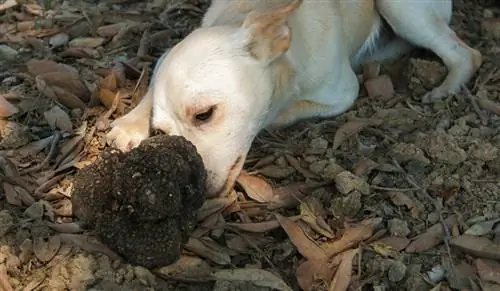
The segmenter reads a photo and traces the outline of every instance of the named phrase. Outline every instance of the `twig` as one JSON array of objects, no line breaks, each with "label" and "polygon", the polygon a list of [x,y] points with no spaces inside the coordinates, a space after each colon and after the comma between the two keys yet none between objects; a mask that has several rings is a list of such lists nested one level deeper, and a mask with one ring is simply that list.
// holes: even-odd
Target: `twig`
[{"label": "twig", "polygon": [[413,186],[419,189],[422,194],[434,204],[434,206],[439,213],[439,218],[444,230],[444,237],[443,241],[445,245],[451,264],[451,270],[454,276],[455,271],[454,268],[453,259],[451,255],[451,249],[449,244],[449,240],[451,236],[450,232],[444,220],[442,213],[443,212],[441,207],[428,193],[426,189],[418,184],[411,175],[407,173],[397,161],[393,156],[392,158],[393,164],[400,169],[405,176],[406,181]]},{"label": "twig", "polygon": [[22,172],[21,174],[27,174],[35,172],[40,170],[49,164],[50,161],[54,158],[58,151],[57,150],[57,146],[62,137],[61,133],[59,131],[55,131],[54,135],[49,152],[45,159],[39,164]]},{"label": "twig", "polygon": [[463,86],[463,91],[468,99],[469,99],[472,105],[473,109],[479,117],[480,118],[483,125],[487,125],[489,120],[488,116],[482,111],[478,104],[477,99],[476,97],[472,95],[472,94],[467,87]]},{"label": "twig", "polygon": [[421,189],[416,187],[412,188],[398,188],[384,187],[375,185],[371,185],[370,187],[375,190],[387,191],[402,192],[408,192],[420,190]]}]

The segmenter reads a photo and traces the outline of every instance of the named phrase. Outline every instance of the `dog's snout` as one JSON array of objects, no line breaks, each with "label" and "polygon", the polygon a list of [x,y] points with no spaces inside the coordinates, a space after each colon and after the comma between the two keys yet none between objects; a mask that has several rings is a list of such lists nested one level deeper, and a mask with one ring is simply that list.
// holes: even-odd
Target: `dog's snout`
[{"label": "dog's snout", "polygon": [[153,128],[151,131],[151,136],[163,135],[167,135],[170,133],[162,129],[158,128]]}]

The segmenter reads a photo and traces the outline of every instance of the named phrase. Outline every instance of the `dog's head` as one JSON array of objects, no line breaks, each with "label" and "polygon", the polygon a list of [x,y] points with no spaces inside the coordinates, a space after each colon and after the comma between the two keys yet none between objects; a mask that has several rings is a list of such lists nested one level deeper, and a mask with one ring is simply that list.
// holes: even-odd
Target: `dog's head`
[{"label": "dog's head", "polygon": [[255,137],[273,115],[271,103],[274,95],[286,81],[277,80],[276,68],[280,66],[278,59],[288,50],[291,40],[290,30],[287,24],[287,19],[300,4],[301,0],[295,0],[291,4],[261,13],[250,12],[241,26],[220,26],[196,29],[170,51],[158,65],[151,90],[154,96],[152,124],[153,128],[172,135],[182,135],[193,143],[202,157],[207,171],[208,194],[212,196],[228,191],[233,185],[243,166],[246,156]]}]

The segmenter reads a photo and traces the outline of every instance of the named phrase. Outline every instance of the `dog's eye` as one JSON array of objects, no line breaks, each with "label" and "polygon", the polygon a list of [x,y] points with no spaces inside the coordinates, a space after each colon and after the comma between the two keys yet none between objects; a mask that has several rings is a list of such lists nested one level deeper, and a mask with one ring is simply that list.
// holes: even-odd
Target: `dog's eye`
[{"label": "dog's eye", "polygon": [[209,109],[203,112],[196,114],[195,117],[196,121],[201,122],[205,122],[209,120],[212,116],[215,110],[215,106],[211,106]]}]

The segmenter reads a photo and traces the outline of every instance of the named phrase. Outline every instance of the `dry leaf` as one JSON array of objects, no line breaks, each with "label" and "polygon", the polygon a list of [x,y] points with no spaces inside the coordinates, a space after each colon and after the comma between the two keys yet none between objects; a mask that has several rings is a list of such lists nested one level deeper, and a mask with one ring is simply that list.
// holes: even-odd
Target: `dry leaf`
[{"label": "dry leaf", "polygon": [[352,269],[354,256],[359,253],[359,249],[353,249],[345,252],[341,254],[342,260],[332,281],[329,287],[328,291],[343,291],[347,290],[351,282]]},{"label": "dry leaf", "polygon": [[293,290],[280,278],[272,273],[268,271],[260,269],[246,268],[237,269],[217,270],[212,275],[216,280],[234,281],[244,281],[251,282],[255,285],[270,288],[274,290],[289,291]]},{"label": "dry leaf", "polygon": [[3,183],[3,188],[5,197],[7,202],[12,205],[18,206],[22,206],[22,201],[14,187],[14,186],[8,183]]},{"label": "dry leaf", "polygon": [[494,261],[481,259],[476,259],[475,263],[478,274],[482,281],[486,282],[490,282],[500,284],[500,263]]},{"label": "dry leaf", "polygon": [[11,116],[19,112],[19,110],[5,98],[3,94],[0,94],[0,118],[6,118]]},{"label": "dry leaf", "polygon": [[92,58],[96,59],[100,57],[100,54],[98,50],[90,48],[82,47],[69,47],[59,54],[61,57],[65,57],[86,58]]},{"label": "dry leaf", "polygon": [[[244,231],[256,233],[263,233],[280,227],[280,223],[276,220],[271,220],[267,221],[254,223],[226,223],[227,226],[233,227]],[[293,221],[297,221],[301,217],[299,216],[295,216],[293,217],[289,217],[289,219]]]},{"label": "dry leaf", "polygon": [[100,46],[105,42],[105,38],[99,37],[81,37],[73,39],[69,42],[69,46],[72,47],[80,47],[95,48]]},{"label": "dry leaf", "polygon": [[88,252],[95,253],[99,253],[104,254],[113,260],[121,260],[120,256],[106,246],[99,242],[95,240],[95,238],[85,235],[80,234],[76,234],[60,233],[59,236],[62,242],[69,244],[73,244],[82,249]]},{"label": "dry leaf", "polygon": [[18,2],[15,0],[6,0],[4,3],[0,4],[0,12],[2,12],[10,8],[14,7],[18,5]]},{"label": "dry leaf", "polygon": [[273,210],[281,208],[288,208],[297,206],[300,202],[306,195],[306,191],[311,192],[316,189],[323,186],[327,185],[327,183],[313,183],[311,182],[307,183],[299,182],[279,187],[274,190],[274,195],[273,200],[269,202],[267,206],[269,210]]},{"label": "dry leaf", "polygon": [[500,221],[500,219],[495,219],[493,220],[485,221],[477,223],[470,227],[464,234],[468,235],[481,236],[485,235],[491,232]]},{"label": "dry leaf", "polygon": [[201,221],[205,219],[211,215],[217,212],[221,212],[235,202],[235,197],[218,197],[220,198],[209,199],[205,200],[204,204],[202,206],[197,212],[197,217],[198,221]]},{"label": "dry leaf", "polygon": [[[411,253],[417,253],[426,251],[440,244],[443,240],[445,235],[442,223],[439,222],[429,228],[425,233],[421,234],[418,238],[413,241],[406,247],[405,251]],[[444,222],[448,229],[452,229],[458,223],[456,215],[453,215],[444,220]]]},{"label": "dry leaf", "polygon": [[450,238],[450,245],[455,247],[466,253],[474,255],[483,258],[496,260],[500,260],[500,244],[495,243],[488,239],[484,237],[479,237],[468,235],[461,235],[461,236]]},{"label": "dry leaf", "polygon": [[404,237],[390,236],[379,239],[377,242],[380,243],[391,246],[393,248],[398,251],[402,251],[403,250],[407,247],[410,242],[409,238]]},{"label": "dry leaf", "polygon": [[155,270],[155,273],[163,277],[170,279],[179,280],[194,279],[199,280],[205,278],[208,280],[212,272],[210,265],[202,259],[198,257],[185,255],[181,255],[181,257],[174,263],[168,266],[165,266]]},{"label": "dry leaf", "polygon": [[245,172],[241,172],[236,181],[243,189],[248,196],[253,199],[257,201],[262,203],[266,203],[272,200],[274,195],[272,186],[266,181],[262,178],[255,176],[250,175]]},{"label": "dry leaf", "polygon": [[394,94],[394,87],[392,81],[388,75],[380,75],[373,78],[369,79],[364,82],[364,86],[366,90],[369,97],[374,98],[378,98],[381,100],[388,100],[392,98]]},{"label": "dry leaf", "polygon": [[61,246],[61,239],[59,235],[55,235],[48,238],[42,237],[38,237],[34,238],[33,243],[33,250],[36,257],[42,262],[46,263],[53,259],[59,250]]},{"label": "dry leaf", "polygon": [[101,88],[107,89],[111,91],[113,91],[117,89],[118,85],[117,78],[115,70],[111,70],[107,76],[100,81],[99,86]]},{"label": "dry leaf", "polygon": [[52,229],[60,233],[68,233],[72,234],[79,233],[83,232],[83,231],[82,227],[78,224],[73,222],[69,223],[58,223],[46,222],[47,226],[48,226]]},{"label": "dry leaf", "polygon": [[191,237],[185,245],[185,249],[190,251],[217,264],[222,265],[227,265],[231,263],[231,259],[230,255],[226,252],[224,250],[221,246],[216,245],[215,243],[209,244],[207,242],[197,238]]},{"label": "dry leaf", "polygon": [[295,274],[298,282],[302,290],[310,290],[316,281],[330,282],[334,274],[335,268],[341,263],[340,256],[336,256],[329,263],[327,259],[323,259],[319,261],[306,261],[299,265],[296,270]]},{"label": "dry leaf", "polygon": [[390,245],[378,242],[375,242],[371,244],[371,246],[375,252],[383,256],[383,257],[387,257],[395,259],[401,256],[398,250],[391,246]]},{"label": "dry leaf", "polygon": [[392,202],[397,206],[406,206],[411,212],[412,217],[414,218],[418,218],[420,213],[420,209],[419,205],[403,192],[393,191],[392,191],[388,193],[388,194]]},{"label": "dry leaf", "polygon": [[79,75],[77,70],[71,66],[65,64],[61,64],[50,60],[40,60],[32,59],[27,62],[26,65],[28,72],[34,77],[43,74],[47,73],[56,72],[64,73],[73,77],[78,77]]},{"label": "dry leaf", "polygon": [[59,129],[64,132],[71,132],[73,128],[73,125],[71,119],[67,113],[58,106],[54,106],[49,110],[44,112],[44,116],[47,122],[52,129]]},{"label": "dry leaf", "polygon": [[335,134],[332,149],[335,150],[339,147],[348,139],[352,136],[358,133],[366,127],[373,125],[380,124],[379,120],[364,119],[355,120],[349,121],[339,127]]},{"label": "dry leaf", "polygon": [[[8,280],[9,277],[7,271],[7,267],[4,265],[6,264],[0,264],[0,290],[5,291],[14,291],[14,290]],[[1,5],[0,7],[0,12],[1,10]]]},{"label": "dry leaf", "polygon": [[327,253],[329,257],[336,255],[346,250],[356,246],[361,242],[371,237],[373,233],[373,228],[372,226],[360,224],[351,228],[347,229],[340,239],[335,241],[326,243],[320,247]]},{"label": "dry leaf", "polygon": [[313,230],[326,237],[331,239],[335,237],[333,231],[330,227],[326,222],[322,216],[323,212],[322,206],[318,200],[312,198],[301,204],[300,205],[301,220],[307,223]]},{"label": "dry leaf", "polygon": [[277,165],[272,164],[265,167],[258,169],[256,172],[270,178],[281,179],[286,178],[293,174],[296,170],[292,167],[281,167]]},{"label": "dry leaf", "polygon": [[291,241],[296,247],[299,253],[309,260],[316,261],[324,259],[326,255],[324,251],[314,242],[309,239],[304,233],[297,223],[290,219],[279,214],[275,214],[278,221],[287,234]]},{"label": "dry leaf", "polygon": [[120,23],[109,24],[111,25],[100,26],[96,31],[99,36],[104,37],[112,37],[119,33],[120,31],[129,25],[127,22],[118,22]]}]

